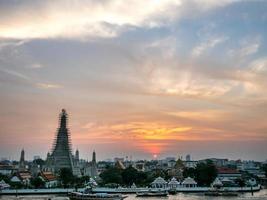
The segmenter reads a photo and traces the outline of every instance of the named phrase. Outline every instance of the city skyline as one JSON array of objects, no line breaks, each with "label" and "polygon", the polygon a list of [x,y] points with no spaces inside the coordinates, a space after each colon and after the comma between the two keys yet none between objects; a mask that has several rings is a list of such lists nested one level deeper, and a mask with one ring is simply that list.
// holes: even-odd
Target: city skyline
[{"label": "city skyline", "polygon": [[64,107],[69,115],[69,127],[74,152],[78,147],[82,158],[90,158],[94,149],[100,160],[113,157],[131,156],[135,158],[149,158],[191,154],[196,159],[211,157],[265,161],[267,152],[267,28],[267,2],[262,0],[254,1],[167,0],[133,1],[108,0],[68,1],[0,1],[0,157],[19,158],[19,153],[24,147],[26,160],[39,154],[43,159],[50,150],[58,125],[58,113]]}]

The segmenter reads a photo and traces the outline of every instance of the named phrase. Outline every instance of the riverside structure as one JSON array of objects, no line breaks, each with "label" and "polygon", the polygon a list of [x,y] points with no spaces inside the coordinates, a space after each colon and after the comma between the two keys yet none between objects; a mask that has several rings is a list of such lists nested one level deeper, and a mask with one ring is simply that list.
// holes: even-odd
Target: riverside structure
[{"label": "riverside structure", "polygon": [[[21,189],[17,190],[13,189],[7,190],[2,190],[0,193],[2,195],[13,195],[20,194],[18,195],[41,194],[68,194],[69,192],[73,192],[77,189],[73,188],[50,188],[48,189]],[[94,193],[122,193],[127,194],[140,192],[153,191],[157,191],[160,189],[150,188],[114,188],[98,187],[92,189],[93,194]],[[213,188],[211,187],[197,187],[191,188],[181,187],[176,189],[177,192],[190,193],[200,193],[207,192],[213,190]],[[256,185],[258,186],[250,187],[233,187],[227,188],[227,191],[236,192],[252,192],[260,191],[261,187],[260,185]],[[84,188],[80,188],[76,191],[82,192],[86,189]],[[163,189],[165,190],[161,189],[161,191],[167,191],[170,189],[168,188]],[[223,187],[222,190],[224,189]]]}]

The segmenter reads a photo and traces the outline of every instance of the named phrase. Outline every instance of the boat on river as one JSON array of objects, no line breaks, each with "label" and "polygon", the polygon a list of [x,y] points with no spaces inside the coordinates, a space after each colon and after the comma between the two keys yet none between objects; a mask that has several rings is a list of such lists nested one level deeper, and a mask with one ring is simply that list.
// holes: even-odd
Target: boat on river
[{"label": "boat on river", "polygon": [[171,189],[167,192],[171,195],[173,195],[177,194],[177,190],[175,189]]},{"label": "boat on river", "polygon": [[71,199],[69,200],[122,200],[126,198],[128,197],[120,194],[114,194],[100,193],[92,194],[76,192],[72,192],[67,196]]},{"label": "boat on river", "polygon": [[136,197],[166,197],[168,196],[168,192],[166,191],[146,191],[142,192],[138,192],[136,193]]},{"label": "boat on river", "polygon": [[223,196],[234,197],[238,196],[238,193],[236,192],[229,192],[231,191],[224,192],[214,191],[210,191],[203,194],[206,196]]}]

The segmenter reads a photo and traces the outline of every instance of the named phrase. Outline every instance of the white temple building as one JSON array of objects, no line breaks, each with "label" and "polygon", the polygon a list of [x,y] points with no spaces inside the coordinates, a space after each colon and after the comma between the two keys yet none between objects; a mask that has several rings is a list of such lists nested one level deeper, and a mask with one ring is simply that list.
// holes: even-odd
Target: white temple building
[{"label": "white temple building", "polygon": [[217,188],[219,188],[223,186],[223,184],[218,177],[212,182],[211,186]]},{"label": "white temple building", "polygon": [[182,183],[182,187],[197,187],[197,183],[193,178],[189,177],[188,177],[185,179],[184,180]]},{"label": "white temple building", "polygon": [[179,187],[180,186],[180,182],[177,181],[176,178],[173,177],[169,183],[168,184],[169,188],[171,189],[175,189]]},{"label": "white temple building", "polygon": [[9,183],[8,185],[4,180],[1,180],[0,183],[0,190],[9,189],[10,187]]},{"label": "white temple building", "polygon": [[86,184],[87,186],[94,187],[98,186],[97,182],[92,178],[90,178],[88,182]]},{"label": "white temple building", "polygon": [[154,188],[167,188],[168,187],[168,183],[161,177],[156,178],[151,184],[151,187]]},{"label": "white temple building", "polygon": [[136,189],[137,187],[135,183],[134,182],[131,186],[131,188],[132,188]]}]

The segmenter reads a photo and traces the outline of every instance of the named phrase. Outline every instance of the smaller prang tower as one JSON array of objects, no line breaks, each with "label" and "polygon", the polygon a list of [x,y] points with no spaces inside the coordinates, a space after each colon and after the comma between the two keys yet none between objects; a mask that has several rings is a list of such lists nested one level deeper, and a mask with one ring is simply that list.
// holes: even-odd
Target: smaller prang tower
[{"label": "smaller prang tower", "polygon": [[22,149],[20,157],[19,166],[19,171],[25,171],[26,170],[25,159],[25,153],[24,149]]},{"label": "smaller prang tower", "polygon": [[95,178],[98,176],[96,158],[96,154],[94,150],[92,155],[91,170],[91,175],[94,179]]},{"label": "smaller prang tower", "polygon": [[79,150],[77,149],[75,153],[75,158],[76,162],[79,162],[79,158],[80,160],[79,155]]},{"label": "smaller prang tower", "polygon": [[62,112],[60,113],[59,120],[59,127],[55,138],[53,147],[52,152],[49,159],[53,167],[53,171],[56,172],[63,168],[68,168],[72,170],[73,173],[73,169],[74,171],[72,156],[71,144],[69,131],[67,127],[67,124],[68,116],[65,109],[62,109]]}]

